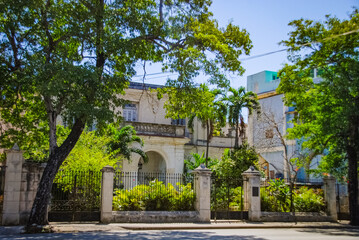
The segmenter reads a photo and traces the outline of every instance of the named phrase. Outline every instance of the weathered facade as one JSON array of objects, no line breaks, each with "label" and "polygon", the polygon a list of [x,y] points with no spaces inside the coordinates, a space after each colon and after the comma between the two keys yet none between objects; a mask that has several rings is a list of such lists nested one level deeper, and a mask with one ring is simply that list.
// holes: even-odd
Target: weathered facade
[{"label": "weathered facade", "polygon": [[[126,92],[126,94],[122,97],[130,102],[121,110],[126,124],[131,124],[144,141],[144,145],[143,149],[149,157],[148,163],[144,163],[140,156],[133,154],[130,162],[125,160],[122,164],[123,171],[138,172],[136,171],[150,172],[182,173],[185,158],[190,156],[191,153],[203,153],[206,148],[206,130],[199,121],[195,121],[194,125],[193,132],[189,130],[186,123],[186,119],[174,119],[166,118],[166,112],[164,108],[164,104],[166,100],[166,96],[159,100],[157,97],[156,89],[162,87],[158,85],[152,85],[132,82]],[[217,136],[212,139],[210,143],[209,156],[219,158],[222,154],[225,148],[231,148],[234,144],[234,132],[228,127],[223,129],[221,136]]]},{"label": "weathered facade", "polygon": [[[261,113],[258,117],[255,113],[248,118],[248,140],[251,145],[255,146],[257,151],[260,155],[260,162],[263,170],[265,170],[267,177],[271,179],[279,177],[288,177],[287,163],[284,156],[285,152],[284,152],[287,147],[287,159],[298,157],[300,150],[298,140],[289,140],[285,138],[288,129],[293,127],[293,125],[290,121],[294,118],[296,112],[294,107],[285,106],[283,102],[283,94],[279,94],[275,91],[280,82],[276,72],[268,71],[263,71],[256,74],[248,76],[247,81],[247,90],[255,92],[258,96],[261,107]],[[320,157],[315,157],[309,167],[313,169],[318,166]],[[299,169],[297,178],[300,180],[306,178],[304,169]]]}]

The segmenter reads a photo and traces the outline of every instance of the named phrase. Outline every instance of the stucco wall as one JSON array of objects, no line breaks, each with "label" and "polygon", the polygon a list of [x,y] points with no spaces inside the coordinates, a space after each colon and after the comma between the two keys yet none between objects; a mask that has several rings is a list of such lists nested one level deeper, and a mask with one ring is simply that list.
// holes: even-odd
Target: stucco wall
[{"label": "stucco wall", "polygon": [[[179,137],[161,136],[160,132],[157,134],[152,132],[149,134],[143,133],[138,135],[144,140],[144,146],[142,149],[149,154],[149,162],[142,165],[143,171],[150,171],[161,172],[164,168],[167,173],[183,173],[184,158],[192,152],[199,153],[205,152],[206,140],[206,130],[198,120],[194,121],[193,131],[190,131],[186,125],[185,130],[185,134]],[[171,125],[171,119],[165,118],[166,112],[163,107],[167,97],[165,96],[158,101],[156,92],[148,90],[130,88],[126,90],[126,94],[122,97],[131,102],[137,104],[138,108],[138,113],[137,120],[138,124],[144,123],[163,124]],[[209,155],[212,157],[220,158],[225,148],[233,147],[234,143],[234,133],[229,125],[223,128],[222,135],[213,138],[210,143],[210,148]],[[121,163],[123,171],[137,172],[140,159],[140,155],[132,154],[130,162],[126,160]]]}]

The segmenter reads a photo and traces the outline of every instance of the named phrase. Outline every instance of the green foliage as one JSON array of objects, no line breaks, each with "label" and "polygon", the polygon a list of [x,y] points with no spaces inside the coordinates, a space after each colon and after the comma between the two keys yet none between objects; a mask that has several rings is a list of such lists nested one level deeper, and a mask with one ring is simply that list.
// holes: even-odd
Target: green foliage
[{"label": "green foliage", "polygon": [[[244,70],[238,57],[243,53],[248,54],[252,46],[247,32],[232,24],[220,28],[209,9],[211,0],[185,1],[181,0],[167,1],[140,0],[132,1],[102,1],[88,0],[48,1],[38,0],[18,1],[15,5],[12,0],[5,0],[0,2],[0,74],[1,78],[0,119],[8,125],[5,136],[11,143],[6,146],[12,146],[16,141],[23,147],[27,139],[35,139],[32,143],[42,145],[42,136],[49,136],[49,154],[48,167],[44,172],[48,183],[43,182],[37,192],[43,195],[35,198],[34,206],[43,206],[50,198],[49,186],[60,166],[74,147],[86,124],[90,127],[95,121],[98,127],[120,120],[119,107],[125,103],[121,97],[132,76],[136,74],[135,67],[138,61],[162,62],[164,69],[179,73],[178,80],[168,81],[168,85],[176,88],[195,85],[193,80],[201,71],[209,76],[209,83],[223,87],[229,83],[224,74],[227,70],[241,75]],[[59,144],[56,133],[57,120],[59,115],[72,129],[66,140]],[[34,207],[30,215],[29,224],[46,224],[46,211],[39,207]]]},{"label": "green foliage", "polygon": [[234,211],[238,211],[243,209],[243,201],[242,203],[243,195],[243,191],[242,187],[228,186],[227,179],[222,181],[221,180],[216,183],[215,191],[211,191],[211,210],[216,210],[218,211],[223,210],[227,210],[229,209]]},{"label": "green foliage", "polygon": [[[278,179],[270,182],[268,187],[261,188],[261,207],[262,211],[277,212],[290,212],[290,190],[289,186],[284,183],[284,179],[283,181]],[[299,188],[294,190],[293,194],[294,210],[298,212],[320,212],[325,210],[325,205],[324,201],[323,192],[321,189],[309,189],[305,185]]]},{"label": "green foliage", "polygon": [[241,174],[245,171],[251,166],[258,166],[258,156],[254,148],[249,146],[247,142],[245,142],[237,149],[231,150],[226,148],[224,152],[220,161],[214,167],[214,171],[215,169],[217,175],[222,176],[236,176],[241,179]]},{"label": "green foliage", "polygon": [[[75,209],[79,211],[83,210],[87,211],[92,210],[95,208],[99,209],[100,205],[101,178],[102,175],[100,171],[93,171],[87,170],[81,171],[71,170],[73,171],[68,170],[64,171],[60,170],[57,174],[54,181],[54,185],[57,189],[53,196],[58,202],[60,198],[61,199],[65,199],[68,197],[71,206],[67,206],[68,207]],[[62,203],[63,205],[66,209],[66,204]],[[57,196],[58,193],[61,196]]]},{"label": "green foliage", "polygon": [[[112,140],[112,137],[108,135],[99,135],[94,131],[84,131],[81,135],[79,139],[74,148],[64,162],[61,167],[61,171],[65,172],[68,171],[100,171],[104,166],[108,165],[113,167],[117,167],[117,163],[122,159],[109,149],[109,145]],[[59,126],[58,129],[62,132],[60,136],[59,141],[63,141],[67,136],[70,131],[70,129]]]},{"label": "green foliage", "polygon": [[[136,134],[135,130],[130,126],[126,126],[119,129],[114,127],[113,125],[109,125],[103,132],[84,130],[74,148],[65,160],[55,178],[54,182],[66,191],[72,191],[74,180],[74,175],[78,176],[76,180],[79,186],[91,186],[92,191],[99,193],[100,191],[101,179],[88,177],[86,174],[99,174],[101,169],[106,166],[111,166],[117,169],[124,156],[122,153],[125,152],[129,153],[133,152],[138,153],[139,151],[146,154],[140,149],[129,147],[133,139],[137,142],[142,143],[142,141]],[[71,130],[58,125],[59,142],[64,141]],[[119,147],[114,145],[120,141]]]},{"label": "green foliage", "polygon": [[[129,80],[135,73],[135,63],[142,60],[163,63],[164,70],[179,72],[179,79],[167,83],[171,86],[177,87],[194,85],[194,78],[201,71],[208,75],[210,84],[223,86],[228,84],[224,71],[230,71],[241,75],[244,71],[238,58],[242,54],[248,54],[252,46],[247,31],[231,24],[221,29],[209,9],[211,1],[205,0],[190,2],[180,0],[170,1],[91,1],[70,0],[66,1],[44,1],[38,0],[20,1],[16,4],[9,0],[4,0],[0,6],[0,51],[3,53],[0,58],[1,91],[0,106],[1,117],[4,122],[10,123],[0,142],[7,148],[12,147],[16,141],[22,149],[28,150],[26,144],[22,142],[32,138],[31,142],[33,147],[42,146],[42,136],[49,136],[49,128],[57,128],[53,124],[54,118],[60,115],[71,127],[75,121],[87,122],[90,126],[94,121],[100,126],[118,119],[117,107],[124,103],[119,97],[128,85]],[[215,54],[203,54],[210,51]]]},{"label": "green foliage", "polygon": [[[292,65],[286,64],[279,74],[281,82],[277,91],[285,94],[284,100],[286,105],[291,106],[295,105],[298,115],[293,128],[289,133],[290,138],[303,138],[302,149],[308,149],[317,154],[323,154],[320,169],[341,179],[346,172],[342,172],[347,164],[350,219],[352,225],[359,225],[359,218],[357,213],[358,205],[358,183],[359,139],[359,37],[358,29],[359,21],[359,12],[356,8],[350,15],[348,19],[342,20],[328,15],[324,22],[300,19],[289,23],[295,29],[289,33],[289,39],[282,42],[288,48],[289,56]],[[313,79],[312,73],[315,68],[319,70],[321,79]],[[312,159],[308,158],[308,166]]]},{"label": "green foliage", "polygon": [[[354,147],[358,157],[359,136],[358,132],[359,112],[358,96],[359,92],[359,59],[358,44],[359,35],[356,31],[359,23],[359,15],[356,9],[347,20],[340,20],[329,15],[324,23],[304,19],[296,20],[289,24],[295,29],[289,34],[290,38],[282,43],[289,48],[289,58],[294,65],[286,65],[279,73],[281,82],[277,91],[285,94],[285,104],[289,106],[295,106],[299,116],[294,120],[294,128],[289,130],[289,138],[302,138],[302,149],[309,149],[317,154],[324,154],[321,166],[321,171],[328,172],[340,178],[346,173],[343,168],[346,164],[348,157],[352,155],[347,152],[350,147]],[[313,80],[313,69],[319,69],[321,80]],[[308,52],[304,55],[300,54],[304,51]]]},{"label": "green foliage", "polygon": [[269,185],[267,189],[272,197],[273,201],[273,205],[275,210],[284,212],[289,211],[290,203],[290,198],[289,200],[290,193],[290,189],[288,185],[286,185],[283,179],[277,179],[274,181],[270,181]]},{"label": "green foliage", "polygon": [[178,190],[176,190],[172,184],[163,185],[163,182],[156,180],[149,182],[149,185],[138,185],[131,190],[121,189],[117,190],[113,199],[113,209],[116,211],[139,211],[143,210],[152,211],[193,211],[194,209],[195,194],[189,182],[187,185],[176,184]]},{"label": "green foliage", "polygon": [[244,118],[242,114],[242,111],[245,107],[251,115],[254,109],[259,113],[260,106],[258,100],[257,95],[250,91],[246,92],[244,87],[241,87],[237,90],[233,88],[229,88],[230,95],[224,97],[223,100],[226,104],[228,108],[228,119],[231,126],[235,128],[236,133],[235,138],[235,149],[239,148],[239,139],[241,136],[243,141],[245,137],[245,127]]},{"label": "green foliage", "polygon": [[114,125],[109,125],[106,130],[108,135],[111,136],[111,140],[108,145],[111,152],[116,155],[119,155],[130,161],[130,158],[132,153],[136,153],[140,155],[146,163],[148,160],[148,156],[139,148],[133,147],[129,147],[134,143],[138,143],[142,148],[144,144],[143,141],[140,137],[136,135],[136,132],[133,126],[128,125],[124,126],[119,129],[113,126]]},{"label": "green foliage", "polygon": [[[200,166],[201,164],[205,164],[206,160],[206,159],[204,156],[204,151],[201,155],[197,153],[191,153],[191,157],[189,159],[185,159],[184,162],[184,171],[187,172],[190,170],[194,170]],[[219,160],[210,158],[208,160],[208,165],[207,167],[212,170],[214,169],[214,166],[216,166]]]},{"label": "green foliage", "polygon": [[325,210],[325,205],[323,195],[323,190],[319,189],[309,189],[306,187],[302,187],[297,190],[295,194],[294,203],[296,211],[301,212],[320,212]]}]

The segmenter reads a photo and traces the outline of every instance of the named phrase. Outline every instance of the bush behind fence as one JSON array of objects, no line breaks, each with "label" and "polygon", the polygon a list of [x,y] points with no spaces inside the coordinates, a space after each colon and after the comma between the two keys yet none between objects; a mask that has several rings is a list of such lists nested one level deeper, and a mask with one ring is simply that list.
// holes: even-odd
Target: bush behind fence
[{"label": "bush behind fence", "polygon": [[194,210],[195,194],[193,187],[193,176],[176,173],[158,173],[136,172],[116,172],[115,176],[113,209],[119,211],[189,211]]},{"label": "bush behind fence", "polygon": [[[320,212],[325,211],[325,206],[323,190],[321,189],[322,181],[315,180],[310,181],[310,180],[305,183],[301,182],[296,182],[294,186],[293,194],[293,198],[294,208],[296,212]],[[289,183],[282,179],[274,179],[276,180],[263,181],[261,184],[261,210],[269,212],[290,212],[290,190]]]},{"label": "bush behind fence", "polygon": [[99,171],[59,171],[54,181],[52,189],[51,211],[98,211],[100,207],[100,201],[101,181],[102,173]]}]

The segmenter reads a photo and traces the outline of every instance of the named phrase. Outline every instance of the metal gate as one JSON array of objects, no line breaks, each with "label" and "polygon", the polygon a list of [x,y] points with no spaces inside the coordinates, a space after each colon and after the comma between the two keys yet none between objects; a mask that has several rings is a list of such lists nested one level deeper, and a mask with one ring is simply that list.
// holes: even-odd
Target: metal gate
[{"label": "metal gate", "polygon": [[51,203],[50,201],[49,221],[55,221],[59,222],[68,221],[99,221],[100,217],[100,194],[102,173],[99,171],[66,171],[58,173],[54,181],[51,194],[52,194]]},{"label": "metal gate", "polygon": [[219,176],[215,174],[212,174],[211,179],[211,219],[217,220],[224,219],[228,219],[239,220],[248,219],[248,211],[244,211],[244,202],[243,195],[244,197],[243,188],[243,180],[237,176]]}]

